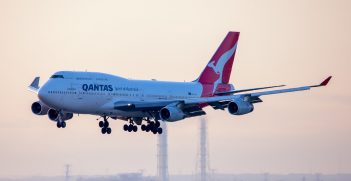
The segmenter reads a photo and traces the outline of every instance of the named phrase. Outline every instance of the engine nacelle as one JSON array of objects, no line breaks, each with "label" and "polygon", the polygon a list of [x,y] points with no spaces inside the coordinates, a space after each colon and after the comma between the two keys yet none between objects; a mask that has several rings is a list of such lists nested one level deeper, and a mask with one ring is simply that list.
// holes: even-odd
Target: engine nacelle
[{"label": "engine nacelle", "polygon": [[32,112],[37,115],[46,115],[48,113],[49,107],[48,107],[41,102],[39,101],[32,103],[31,108]]},{"label": "engine nacelle", "polygon": [[[57,110],[53,109],[49,109],[48,114],[49,119],[56,122],[59,120],[59,112]],[[65,121],[73,118],[73,113],[63,113],[61,117],[62,121]]]},{"label": "engine nacelle", "polygon": [[235,115],[241,115],[249,113],[253,111],[254,109],[254,108],[253,104],[248,102],[242,101],[233,101],[228,104],[228,110],[230,114]]},{"label": "engine nacelle", "polygon": [[181,120],[185,118],[185,115],[183,111],[179,108],[175,106],[167,106],[161,109],[159,114],[161,119],[164,121],[173,122]]}]

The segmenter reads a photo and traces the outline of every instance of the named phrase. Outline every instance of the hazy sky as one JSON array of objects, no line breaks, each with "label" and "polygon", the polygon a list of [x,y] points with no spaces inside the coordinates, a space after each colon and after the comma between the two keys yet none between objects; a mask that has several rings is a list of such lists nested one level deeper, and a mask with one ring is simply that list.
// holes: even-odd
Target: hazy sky
[{"label": "hazy sky", "polygon": [[[233,116],[226,112],[207,109],[209,124],[210,162],[211,168],[223,173],[264,172],[284,173],[297,172],[351,172],[351,105],[350,85],[351,45],[351,1],[333,0],[276,0],[262,1],[256,0],[200,1],[178,0],[174,1],[154,0],[143,1],[85,0],[0,0],[0,75],[1,87],[0,166],[0,176],[53,175],[63,175],[63,164],[72,163],[72,174],[109,174],[142,170],[151,175],[156,174],[156,136],[142,132],[132,134],[122,131],[123,121],[110,121],[113,132],[110,136],[101,135],[95,116],[82,115],[67,122],[67,129],[59,129],[45,116],[36,116],[31,113],[30,106],[38,97],[25,89],[35,76],[40,75],[45,82],[52,73],[61,70],[78,70],[99,71],[124,76],[129,78],[186,81],[194,80],[200,73],[228,31],[240,31],[239,44],[230,81],[238,88],[285,84],[293,86],[319,83],[330,74],[334,76],[329,86],[305,92],[262,97],[264,103],[256,104],[254,113],[242,116]],[[198,118],[169,124],[169,173],[195,173],[196,164],[198,129]]]}]

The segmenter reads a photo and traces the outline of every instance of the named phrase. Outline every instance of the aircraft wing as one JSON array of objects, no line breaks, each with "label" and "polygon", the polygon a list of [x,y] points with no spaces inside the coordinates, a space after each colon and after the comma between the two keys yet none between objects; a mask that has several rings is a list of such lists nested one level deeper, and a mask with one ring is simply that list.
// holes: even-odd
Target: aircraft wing
[{"label": "aircraft wing", "polygon": [[[317,85],[305,86],[290,88],[267,91],[257,92],[251,93],[222,96],[207,97],[195,98],[180,100],[161,100],[157,101],[153,100],[147,101],[113,101],[112,104],[106,105],[111,109],[119,110],[124,111],[137,111],[156,112],[160,111],[163,107],[172,105],[180,107],[185,114],[189,117],[198,116],[206,114],[202,109],[203,105],[209,105],[216,109],[220,109],[224,110],[232,100],[239,98],[243,100],[251,103],[255,103],[262,102],[259,96],[284,93],[309,90],[314,87],[326,86],[332,77],[330,76],[321,83]],[[254,88],[251,90],[258,90],[263,88]]]},{"label": "aircraft wing", "polygon": [[156,100],[144,101],[124,101],[118,100],[120,101],[115,100],[111,105],[110,103],[104,106],[104,109],[111,109],[123,111],[143,111],[151,113],[154,113],[160,111],[163,107],[171,105],[181,105],[182,107],[182,111],[185,113],[186,117],[192,117],[196,116],[205,115],[206,114],[198,104],[190,104],[188,105],[184,104],[184,100],[162,100],[154,101]]},{"label": "aircraft wing", "polygon": [[253,103],[262,102],[259,97],[261,96],[275,94],[285,93],[292,92],[309,90],[310,89],[316,87],[326,86],[332,77],[332,76],[327,77],[322,83],[315,85],[308,86],[304,86],[292,88],[282,89],[267,91],[258,92],[242,94],[239,94],[227,96],[221,96],[209,97],[201,98],[189,99],[184,101],[185,104],[206,103],[210,103],[208,104],[214,103],[214,104],[218,103],[232,100],[236,98],[241,97],[246,101]]}]

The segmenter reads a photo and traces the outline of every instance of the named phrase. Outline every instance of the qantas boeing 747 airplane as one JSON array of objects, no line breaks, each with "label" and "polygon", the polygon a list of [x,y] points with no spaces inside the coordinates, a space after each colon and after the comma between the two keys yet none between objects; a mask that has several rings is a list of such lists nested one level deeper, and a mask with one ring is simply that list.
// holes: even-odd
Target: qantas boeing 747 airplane
[{"label": "qantas boeing 747 airplane", "polygon": [[216,110],[226,110],[233,115],[243,115],[254,111],[254,104],[262,102],[261,96],[298,91],[303,91],[315,87],[326,86],[331,78],[331,76],[326,79],[321,83],[317,85],[256,92],[258,90],[275,88],[285,86],[283,85],[253,88],[237,90],[229,81],[236,51],[240,32],[229,32],[198,78],[191,82],[174,82],[150,80],[132,80],[117,76],[103,73],[93,72],[60,71],[53,74],[45,84],[39,87],[39,77],[36,77],[30,85],[29,89],[37,94],[39,99],[31,105],[32,112],[37,115],[48,115],[49,119],[55,122],[58,128],[65,128],[67,120],[72,119],[73,114],[88,114],[100,116],[99,126],[102,134],[110,134],[112,130],[109,125],[108,118],[124,120],[128,122],[123,127],[124,131],[136,132],[139,126],[142,131],[151,132],[155,134],[162,134],[162,129],[159,121],[175,122],[187,118],[204,115],[206,114],[203,108],[209,106]]}]

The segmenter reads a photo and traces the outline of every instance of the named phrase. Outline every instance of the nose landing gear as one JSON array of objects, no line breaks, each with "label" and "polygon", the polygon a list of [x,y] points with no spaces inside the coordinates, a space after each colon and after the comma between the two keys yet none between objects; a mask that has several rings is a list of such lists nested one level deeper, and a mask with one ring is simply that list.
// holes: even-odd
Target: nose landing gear
[{"label": "nose landing gear", "polygon": [[58,116],[57,114],[58,118],[56,125],[58,128],[65,128],[66,127],[66,123],[64,119],[63,120],[63,115],[61,111],[58,111]]},{"label": "nose landing gear", "polygon": [[59,121],[61,120],[57,121],[57,124],[56,124],[58,128],[65,128],[66,126],[66,122],[64,121]]}]

